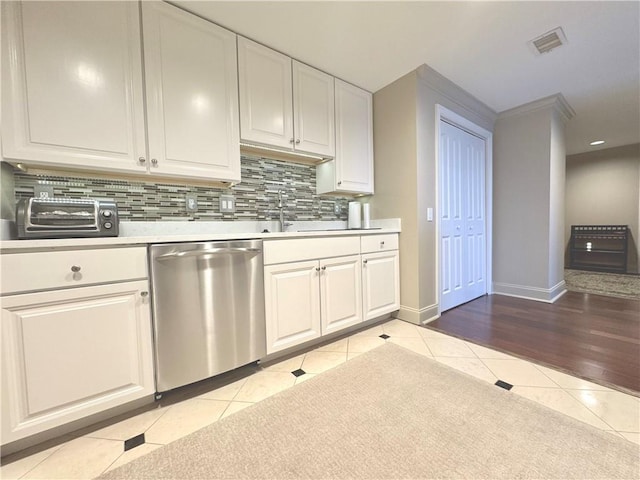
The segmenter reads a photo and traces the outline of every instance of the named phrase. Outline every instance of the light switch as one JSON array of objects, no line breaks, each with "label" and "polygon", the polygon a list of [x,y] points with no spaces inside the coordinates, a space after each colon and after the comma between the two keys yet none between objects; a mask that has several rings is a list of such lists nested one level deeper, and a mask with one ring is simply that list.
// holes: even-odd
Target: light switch
[{"label": "light switch", "polygon": [[428,207],[427,210],[427,221],[432,222],[433,220],[433,209],[432,207]]}]

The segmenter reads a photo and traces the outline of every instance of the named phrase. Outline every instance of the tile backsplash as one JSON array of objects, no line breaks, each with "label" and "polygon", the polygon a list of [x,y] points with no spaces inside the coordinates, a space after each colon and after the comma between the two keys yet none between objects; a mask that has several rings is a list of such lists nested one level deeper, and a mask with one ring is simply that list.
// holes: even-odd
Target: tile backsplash
[{"label": "tile backsplash", "polygon": [[[16,201],[22,198],[34,196],[36,186],[53,186],[54,195],[70,198],[109,198],[117,202],[121,220],[134,221],[203,220],[209,221],[258,220],[270,220],[278,218],[277,202],[278,190],[284,190],[285,216],[287,220],[307,221],[324,220],[346,220],[349,198],[320,196],[316,195],[316,166],[299,164],[244,155],[241,159],[242,182],[228,188],[220,188],[123,180],[77,178],[62,176],[37,175],[15,172],[14,176]],[[236,213],[220,213],[219,198],[222,193],[235,195]],[[186,213],[186,193],[196,194],[198,202],[198,212]],[[335,213],[336,204],[340,207],[340,213]]]}]

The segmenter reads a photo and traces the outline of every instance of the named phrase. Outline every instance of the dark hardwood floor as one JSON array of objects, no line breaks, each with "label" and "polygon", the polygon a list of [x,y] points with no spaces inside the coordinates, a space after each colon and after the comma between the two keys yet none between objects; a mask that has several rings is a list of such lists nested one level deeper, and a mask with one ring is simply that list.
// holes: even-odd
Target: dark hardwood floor
[{"label": "dark hardwood floor", "polygon": [[640,395],[640,301],[569,291],[553,304],[499,295],[487,295],[443,313],[439,319],[426,326],[476,343],[516,355],[597,383]]}]

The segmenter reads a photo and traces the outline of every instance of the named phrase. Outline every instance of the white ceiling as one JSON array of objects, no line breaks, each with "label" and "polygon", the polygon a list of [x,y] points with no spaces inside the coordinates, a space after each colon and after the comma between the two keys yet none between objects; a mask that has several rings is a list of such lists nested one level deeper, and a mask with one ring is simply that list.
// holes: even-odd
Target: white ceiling
[{"label": "white ceiling", "polygon": [[[425,63],[466,90],[495,111],[500,112],[557,93],[562,93],[577,115],[567,124],[567,153],[571,154],[640,142],[640,1],[622,1],[527,2],[523,1],[488,2],[433,2],[419,1],[365,2],[319,1],[303,2],[179,1],[174,3],[230,29],[343,79],[374,92]],[[535,56],[526,42],[559,26],[563,28],[568,44],[545,55]],[[602,147],[590,147],[588,142],[600,139],[607,141]]]}]

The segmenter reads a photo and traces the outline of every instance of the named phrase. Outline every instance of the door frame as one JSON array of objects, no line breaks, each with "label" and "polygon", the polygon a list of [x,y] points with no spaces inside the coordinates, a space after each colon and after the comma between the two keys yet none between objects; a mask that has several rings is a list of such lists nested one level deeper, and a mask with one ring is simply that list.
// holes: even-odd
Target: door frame
[{"label": "door frame", "polygon": [[436,281],[438,313],[437,317],[441,317],[441,299],[440,282],[441,278],[440,263],[440,191],[440,121],[445,121],[485,141],[485,219],[486,249],[486,280],[487,294],[493,294],[492,281],[492,186],[492,169],[493,133],[477,125],[471,121],[439,104],[436,104],[435,141],[435,174],[436,178],[435,199],[436,265]]}]

